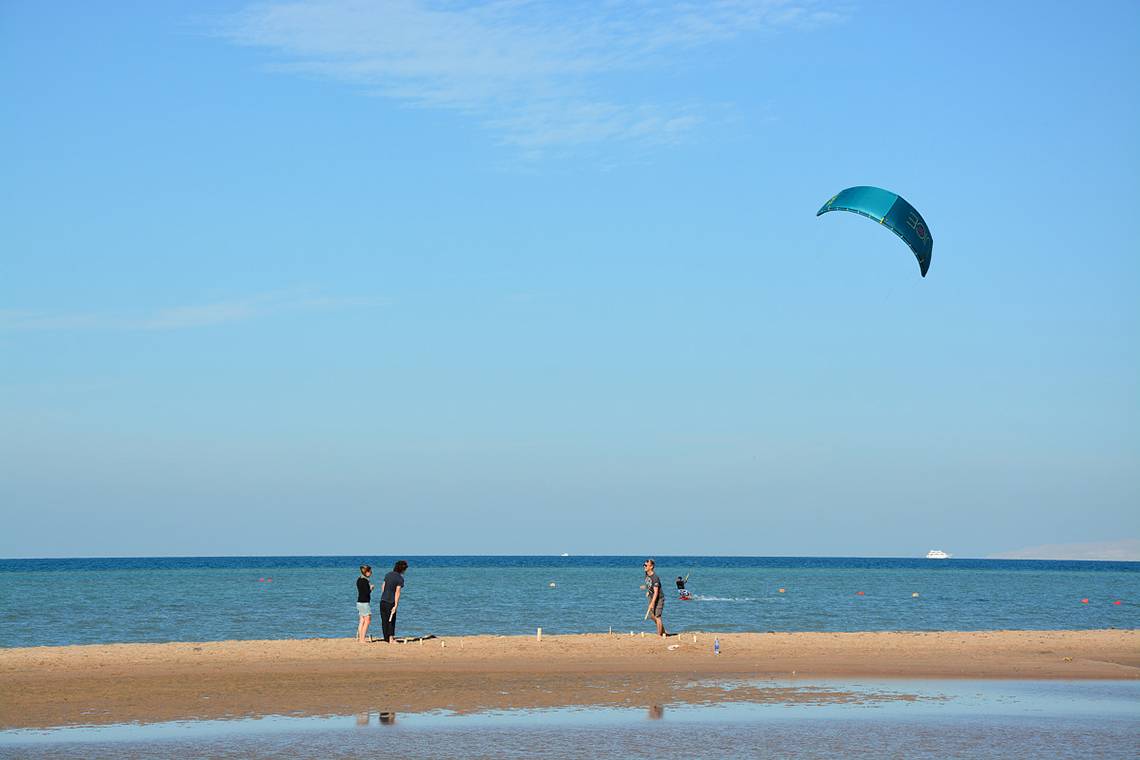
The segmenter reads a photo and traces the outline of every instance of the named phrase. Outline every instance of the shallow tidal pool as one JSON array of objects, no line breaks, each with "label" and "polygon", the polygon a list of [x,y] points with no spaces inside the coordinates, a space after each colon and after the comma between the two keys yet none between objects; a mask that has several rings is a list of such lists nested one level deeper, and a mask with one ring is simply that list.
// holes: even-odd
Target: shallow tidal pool
[{"label": "shallow tidal pool", "polygon": [[827,681],[722,681],[725,691],[749,694],[776,689],[787,699],[728,701],[711,704],[661,704],[638,708],[584,707],[473,712],[391,713],[376,705],[352,715],[288,716],[142,724],[116,724],[0,731],[0,756],[41,758],[212,757],[252,758],[290,756],[344,758],[377,755],[413,758],[578,758],[599,757],[712,758],[766,756],[813,757],[1109,757],[1140,757],[1140,681],[993,681],[831,680]]}]

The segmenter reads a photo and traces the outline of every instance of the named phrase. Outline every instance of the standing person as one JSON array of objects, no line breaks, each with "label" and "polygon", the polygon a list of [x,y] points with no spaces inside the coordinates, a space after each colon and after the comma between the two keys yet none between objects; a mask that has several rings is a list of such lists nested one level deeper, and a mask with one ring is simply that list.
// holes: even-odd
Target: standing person
[{"label": "standing person", "polygon": [[405,581],[403,575],[409,565],[406,561],[400,560],[395,563],[392,571],[387,574],[382,582],[380,604],[380,610],[384,642],[391,642],[395,635],[395,622],[397,609]]},{"label": "standing person", "polygon": [[663,637],[667,635],[663,623],[664,596],[660,579],[655,572],[655,560],[647,559],[644,564],[646,576],[645,581],[646,594],[649,601],[646,617],[653,617],[656,626],[658,635]]},{"label": "standing person", "polygon": [[361,576],[356,581],[358,595],[357,604],[359,619],[357,638],[359,643],[365,643],[367,634],[370,624],[371,615],[370,598],[374,585],[369,582],[372,572],[370,565],[360,565]]}]

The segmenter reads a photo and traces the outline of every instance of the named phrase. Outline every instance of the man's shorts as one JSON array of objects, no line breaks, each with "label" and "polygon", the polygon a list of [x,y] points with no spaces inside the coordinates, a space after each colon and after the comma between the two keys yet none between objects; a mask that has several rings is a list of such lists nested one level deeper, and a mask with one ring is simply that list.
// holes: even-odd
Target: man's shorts
[{"label": "man's shorts", "polygon": [[372,615],[370,603],[364,603],[358,602],[356,606],[360,617],[364,617]]},{"label": "man's shorts", "polygon": [[659,618],[663,616],[664,601],[663,597],[659,596],[656,604],[650,613],[652,618]]}]

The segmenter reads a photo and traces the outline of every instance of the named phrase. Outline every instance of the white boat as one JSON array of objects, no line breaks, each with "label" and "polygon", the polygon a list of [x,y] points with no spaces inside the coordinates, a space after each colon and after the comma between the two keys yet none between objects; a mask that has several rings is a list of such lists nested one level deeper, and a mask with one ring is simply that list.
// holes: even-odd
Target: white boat
[{"label": "white boat", "polygon": [[564,557],[568,557],[570,556],[569,553],[563,552],[560,556]]},{"label": "white boat", "polygon": [[947,553],[942,550],[938,549],[932,549],[927,553],[926,558],[929,559],[949,559],[952,555]]}]

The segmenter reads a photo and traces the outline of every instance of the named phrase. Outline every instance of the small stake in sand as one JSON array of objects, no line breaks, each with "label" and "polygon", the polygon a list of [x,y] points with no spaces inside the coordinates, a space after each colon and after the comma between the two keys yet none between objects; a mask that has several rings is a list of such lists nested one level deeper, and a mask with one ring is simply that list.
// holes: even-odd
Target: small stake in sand
[{"label": "small stake in sand", "polygon": [[539,627],[537,628],[536,639],[537,641],[541,642],[542,638],[542,629],[543,628]]}]

